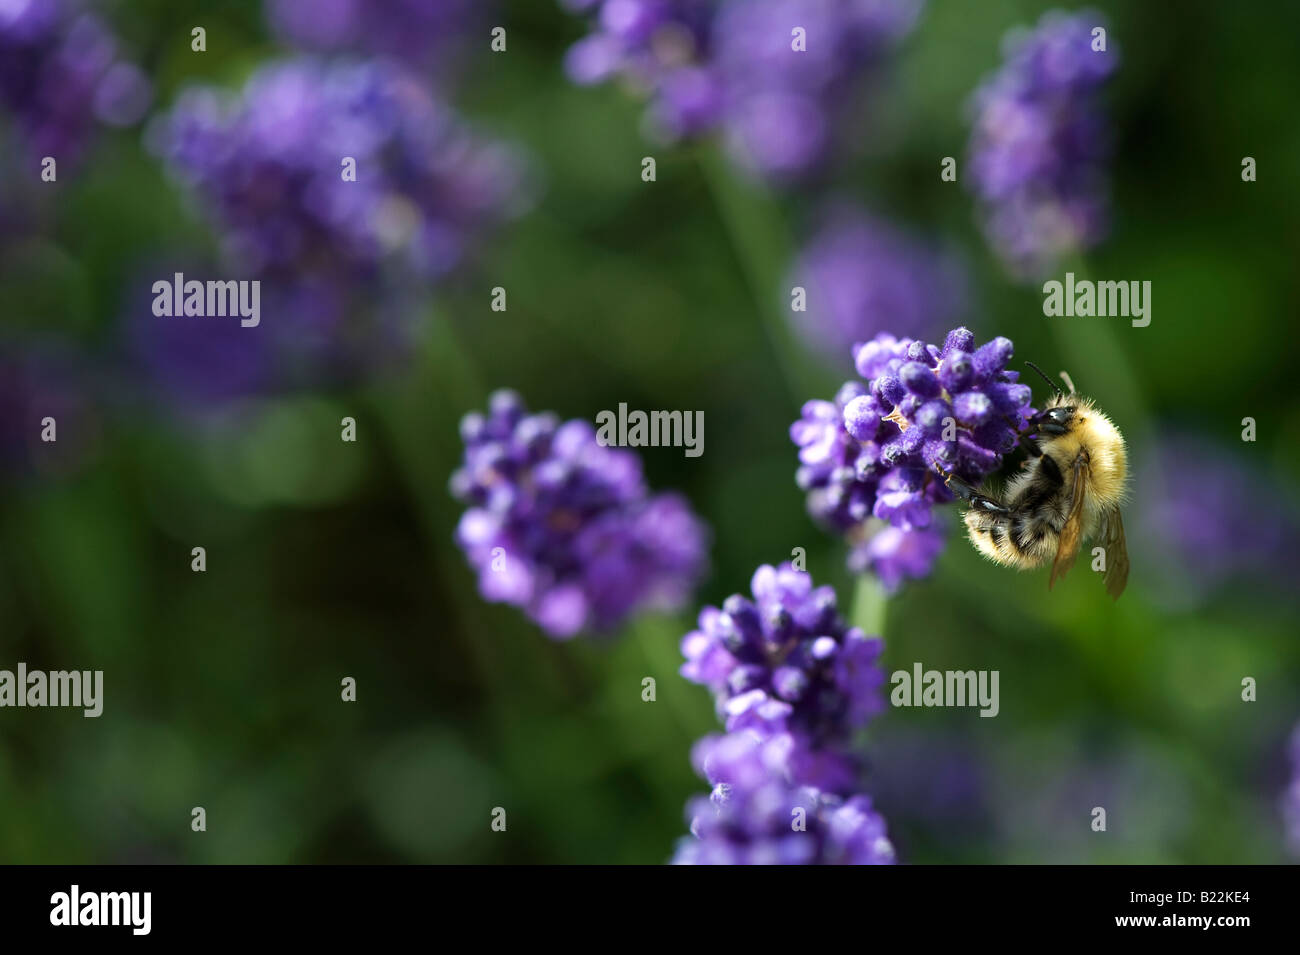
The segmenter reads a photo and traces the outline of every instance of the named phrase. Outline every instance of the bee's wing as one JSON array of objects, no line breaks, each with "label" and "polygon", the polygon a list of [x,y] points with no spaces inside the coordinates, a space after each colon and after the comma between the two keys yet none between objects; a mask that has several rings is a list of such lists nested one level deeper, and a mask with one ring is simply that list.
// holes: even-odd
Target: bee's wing
[{"label": "bee's wing", "polygon": [[1106,558],[1106,569],[1104,581],[1107,592],[1116,600],[1125,589],[1130,567],[1126,546],[1125,534],[1119,509],[1115,508],[1106,513],[1104,519],[1103,542]]},{"label": "bee's wing", "polygon": [[1049,580],[1049,591],[1058,578],[1062,578],[1072,566],[1077,556],[1081,544],[1085,493],[1088,482],[1089,459],[1087,453],[1080,451],[1074,462],[1071,506],[1065,523],[1059,535],[1058,545]]}]

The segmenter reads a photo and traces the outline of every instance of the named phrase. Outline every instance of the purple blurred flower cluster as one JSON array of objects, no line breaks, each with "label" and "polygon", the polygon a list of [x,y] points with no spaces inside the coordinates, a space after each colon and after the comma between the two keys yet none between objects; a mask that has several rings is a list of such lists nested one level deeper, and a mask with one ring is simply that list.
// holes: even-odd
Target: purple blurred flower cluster
[{"label": "purple blurred flower cluster", "polygon": [[[460,267],[489,230],[523,211],[529,200],[529,163],[513,146],[478,136],[419,79],[390,62],[326,61],[301,57],[261,67],[237,96],[208,87],[190,88],[148,128],[148,145],[164,160],[171,175],[189,188],[220,231],[226,267],[263,282],[263,312],[275,316],[266,334],[291,344],[295,360],[314,376],[347,376],[402,356],[418,308],[409,307],[412,295]],[[362,328],[352,319],[364,313]]]},{"label": "purple blurred flower cluster", "polygon": [[906,853],[908,829],[942,836],[950,846],[983,841],[994,822],[991,785],[995,770],[976,735],[952,727],[919,729],[893,723],[872,738],[870,765],[888,767],[888,773],[867,772],[871,791],[879,811],[890,819],[898,851]]},{"label": "purple blurred flower cluster", "polygon": [[1168,599],[1183,603],[1206,599],[1227,583],[1291,585],[1300,562],[1300,520],[1280,489],[1229,449],[1217,446],[1202,437],[1165,428],[1163,438],[1151,443],[1140,464],[1136,488],[1141,496],[1133,510],[1137,517],[1139,533],[1132,536],[1132,546],[1149,552],[1142,565],[1165,572]]},{"label": "purple blurred flower cluster", "polygon": [[1288,754],[1291,776],[1282,800],[1282,813],[1288,847],[1292,854],[1300,857],[1300,725],[1297,725],[1290,737],[1288,748]]},{"label": "purple blurred flower cluster", "polygon": [[75,0],[10,0],[0,5],[0,116],[8,114],[21,138],[23,151],[31,162],[50,155],[60,162],[75,161],[88,145],[98,125],[127,126],[141,119],[152,96],[150,83],[138,67],[121,59],[116,37],[104,21]]},{"label": "purple blurred flower cluster", "polygon": [[560,0],[566,8],[592,17],[592,32],[569,50],[565,69],[576,83],[591,84],[618,77],[641,89],[650,101],[648,120],[655,134],[670,140],[719,131],[737,163],[759,177],[779,183],[797,179],[822,167],[835,145],[846,138],[842,123],[858,84],[914,26],[920,7],[918,0]]},{"label": "purple blurred flower cluster", "polygon": [[882,641],[846,624],[838,612],[833,589],[814,586],[810,575],[787,564],[775,568],[764,564],[753,574],[750,597],[735,593],[720,608],[706,607],[682,642],[684,678],[710,688],[728,734],[706,737],[697,744],[693,757],[698,772],[714,787],[710,798],[693,800],[688,807],[692,837],[680,843],[675,862],[718,864],[865,864],[893,862],[894,853],[868,797],[854,794],[864,767],[852,748],[853,736],[883,707],[884,674],[879,665]]},{"label": "purple blurred flower cluster", "polygon": [[981,206],[982,226],[992,246],[1015,276],[1034,279],[1051,270],[1060,258],[1098,243],[1108,230],[1108,196],[1104,164],[1110,149],[1109,131],[1100,103],[1101,88],[1118,67],[1115,49],[1094,50],[1093,30],[1104,22],[1092,12],[1067,15],[1055,10],[1044,15],[1034,30],[1018,30],[1007,36],[1005,62],[973,95],[973,127],[969,150],[969,183]]},{"label": "purple blurred flower cluster", "polygon": [[[304,57],[259,68],[238,96],[206,87],[188,89],[149,130],[149,142],[175,177],[194,190],[219,224],[232,257],[261,278],[306,278],[331,287],[342,281],[371,281],[390,271],[425,281],[437,280],[461,262],[477,233],[519,212],[525,169],[520,155],[511,146],[478,137],[420,81],[388,64],[371,62],[329,63]],[[344,159],[356,160],[356,181],[343,178]]]},{"label": "purple blurred flower cluster", "polygon": [[680,840],[673,864],[750,865],[762,864],[827,865],[891,864],[895,861],[895,851],[886,833],[886,826],[866,795],[843,797],[817,788],[792,784],[788,763],[798,746],[788,734],[765,737],[748,730],[706,738],[697,743],[692,756],[698,771],[712,786],[711,795],[693,798],[688,808],[691,835]]},{"label": "purple blurred flower cluster", "polygon": [[789,276],[789,287],[803,287],[807,294],[806,311],[793,313],[801,334],[824,353],[840,360],[849,356],[853,345],[871,338],[885,327],[907,336],[925,336],[953,325],[963,310],[965,278],[958,262],[884,221],[849,207],[838,207],[804,247]]},{"label": "purple blurred flower cluster", "polygon": [[518,605],[553,638],[569,638],[583,630],[608,631],[634,613],[648,608],[674,609],[686,601],[705,567],[707,532],[683,498],[672,494],[649,495],[637,456],[630,451],[599,445],[593,426],[579,419],[561,423],[553,414],[529,414],[518,395],[507,390],[492,394],[487,415],[472,413],[463,418],[464,461],[451,478],[452,494],[468,505],[455,536],[479,578],[479,590],[486,599]]},{"label": "purple blurred flower cluster", "polygon": [[[362,54],[393,58],[418,69],[435,69],[442,73],[471,29],[485,22],[484,15],[492,5],[484,0],[265,0],[267,19],[276,35],[293,46],[312,52]],[[489,38],[485,32],[483,39],[485,49]]]},{"label": "purple blurred flower cluster", "polygon": [[[1013,353],[1012,343],[1001,336],[976,348],[974,336],[966,327],[950,331],[942,348],[885,334],[855,348],[854,361],[862,381],[849,381],[832,401],[812,400],[803,406],[801,418],[790,427],[791,440],[799,447],[798,486],[806,492],[809,514],[822,525],[846,535],[851,543],[850,565],[856,570],[871,569],[891,591],[904,579],[926,576],[943,545],[933,521],[933,507],[954,497],[944,481],[951,475],[976,488],[1001,465],[1003,455],[1013,449],[1031,413],[1031,390],[1018,382],[1018,373],[1005,368]],[[894,530],[883,537],[873,518]]]},{"label": "purple blurred flower cluster", "polygon": [[185,416],[221,415],[240,400],[270,393],[289,379],[285,354],[293,354],[293,343],[275,340],[270,323],[254,328],[243,328],[239,321],[188,316],[154,316],[152,286],[157,280],[171,281],[177,271],[188,277],[215,276],[214,265],[197,258],[149,261],[132,271],[123,303],[119,340],[124,371],[117,383],[118,390],[129,395],[145,391],[150,407],[164,405]]}]

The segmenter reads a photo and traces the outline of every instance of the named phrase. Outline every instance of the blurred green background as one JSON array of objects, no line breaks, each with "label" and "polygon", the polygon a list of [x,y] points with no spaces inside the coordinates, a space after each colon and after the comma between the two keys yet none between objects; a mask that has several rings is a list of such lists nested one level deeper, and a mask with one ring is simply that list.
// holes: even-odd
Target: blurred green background
[{"label": "blurred green background", "polygon": [[[560,58],[584,26],[547,0],[515,0],[494,20],[509,27],[509,53],[473,55],[454,101],[477,124],[533,150],[546,187],[536,209],[490,241],[475,267],[427,297],[423,346],[413,368],[365,387],[280,396],[203,427],[158,408],[97,408],[88,459],[66,472],[8,475],[0,505],[0,667],[104,669],[105,715],[85,720],[77,710],[0,710],[0,862],[664,862],[685,830],[684,800],[705,788],[687,761],[692,741],[718,727],[707,692],[677,677],[678,641],[695,614],[641,618],[611,640],[552,643],[515,608],[483,603],[451,535],[461,510],[445,489],[460,452],[455,423],[501,385],[518,389],[532,408],[590,420],[606,407],[703,409],[706,453],[643,449],[650,486],[681,490],[713,528],[711,567],[699,606],[747,588],[753,569],[805,547],[815,580],[834,584],[847,610],[854,591],[841,544],[806,517],[787,430],[806,398],[830,398],[851,368],[821,364],[785,326],[786,269],[820,196],[771,193],[736,176],[715,146],[650,147],[637,129],[642,105],[616,86],[577,89],[563,77]],[[1152,281],[1153,323],[1143,330],[1116,319],[1046,320],[1040,290],[1008,281],[978,233],[964,186],[938,180],[941,156],[965,157],[965,97],[998,62],[1001,34],[1036,19],[1047,3],[931,2],[863,136],[871,147],[835,178],[834,193],[960,248],[971,273],[970,325],[979,339],[1008,335],[1019,357],[1068,372],[1113,415],[1139,456],[1175,428],[1266,481],[1280,523],[1293,522],[1300,421],[1291,343],[1300,307],[1300,126],[1294,120],[1300,7],[1102,3],[1123,61],[1108,101],[1115,132],[1113,233],[1082,266],[1094,277]],[[887,606],[885,668],[1000,669],[1001,715],[981,720],[974,710],[887,709],[866,735],[872,784],[904,862],[1284,862],[1277,800],[1286,775],[1283,740],[1300,713],[1295,591],[1252,571],[1217,589],[1198,591],[1137,535],[1137,516],[1127,519],[1135,563],[1126,595],[1114,605],[1084,569],[1048,593],[1045,575],[1001,571],[954,537],[931,578],[908,587]],[[2,246],[0,320],[6,333],[60,335],[110,367],[128,281],[151,255],[213,248],[214,239],[141,146],[139,129],[105,135],[81,171],[62,184],[47,229]],[[214,2],[192,10],[161,0],[122,1],[105,9],[166,107],[187,81],[237,87],[256,65],[279,54],[255,2]],[[1161,484],[1136,487],[1133,512],[1160,498]],[[189,29],[206,26],[209,52],[190,53]],[[357,444],[338,441],[344,414],[358,419]],[[1089,831],[1092,806],[1108,807],[1108,832]],[[658,182],[641,182],[640,158],[658,157]],[[490,310],[490,288],[508,288],[508,312]],[[1258,182],[1241,182],[1241,157],[1258,159]],[[194,545],[207,547],[207,573],[189,571]],[[358,702],[340,702],[340,679],[357,679]],[[206,807],[207,833],[190,831],[191,807]],[[1257,443],[1239,440],[1245,415],[1258,420]],[[1241,702],[1244,676],[1259,681],[1258,702]],[[495,806],[508,810],[507,833],[488,828]],[[643,677],[657,678],[658,701],[641,702]]]}]

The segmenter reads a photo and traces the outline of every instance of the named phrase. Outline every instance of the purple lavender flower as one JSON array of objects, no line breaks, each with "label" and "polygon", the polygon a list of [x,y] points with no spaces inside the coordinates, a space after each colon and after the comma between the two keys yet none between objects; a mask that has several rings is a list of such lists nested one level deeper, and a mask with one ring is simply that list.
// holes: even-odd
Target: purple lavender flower
[{"label": "purple lavender flower", "polygon": [[[457,52],[471,29],[483,24],[488,4],[481,0],[266,0],[266,14],[274,32],[288,43],[309,51],[325,53],[361,53],[392,57],[417,68],[440,68]],[[485,46],[489,40],[485,31],[482,40]]]},{"label": "purple lavender flower", "polygon": [[880,691],[885,678],[877,663],[883,643],[846,624],[837,611],[835,592],[830,586],[814,587],[810,575],[786,564],[776,568],[765,564],[754,573],[751,586],[753,599],[736,593],[723,602],[722,608],[707,607],[699,614],[698,627],[683,638],[682,651],[687,661],[680,670],[686,679],[709,687],[715,694],[718,712],[728,731],[751,729],[770,735],[790,732],[806,750],[828,754],[829,760],[801,767],[816,775],[800,772],[797,781],[837,789],[852,777],[852,760],[839,759],[835,752],[883,706]]},{"label": "purple lavender flower", "polygon": [[140,120],[151,99],[150,85],[138,67],[119,59],[116,39],[106,24],[96,15],[82,12],[83,4],[69,0],[12,0],[0,5],[0,116],[8,114],[20,132],[29,162],[49,155],[60,161],[75,161],[88,145],[98,123],[122,127]]},{"label": "purple lavender flower", "polygon": [[1252,469],[1235,453],[1204,438],[1165,427],[1162,438],[1151,444],[1139,465],[1139,480],[1134,483],[1140,498],[1132,510],[1138,517],[1138,533],[1130,533],[1130,547],[1150,551],[1141,565],[1162,570],[1167,575],[1165,598],[1184,604],[1208,598],[1229,582],[1244,586],[1274,583],[1289,586],[1295,575],[1300,544],[1300,521],[1285,495],[1256,469]]},{"label": "purple lavender flower", "polygon": [[851,737],[881,709],[884,675],[878,664],[882,641],[846,624],[838,613],[832,588],[814,587],[809,574],[787,565],[759,567],[751,583],[752,599],[735,593],[720,608],[706,607],[699,616],[698,627],[682,640],[684,678],[710,687],[729,735],[702,739],[692,754],[698,771],[715,787],[711,798],[691,801],[691,839],[682,840],[674,862],[713,864],[861,864],[893,862],[894,851],[867,796],[853,795],[862,772],[862,761],[851,751]]},{"label": "purple lavender flower", "polygon": [[551,414],[528,414],[518,395],[500,390],[492,395],[488,415],[469,414],[460,425],[466,447],[463,465],[451,478],[452,494],[470,505],[460,521],[455,537],[479,575],[479,588],[485,599],[518,605],[552,637],[568,638],[584,630],[608,631],[643,608],[673,609],[685,602],[704,568],[706,532],[683,498],[675,495],[648,495],[636,454],[598,444],[593,426],[582,420],[561,423]]},{"label": "purple lavender flower", "polygon": [[964,276],[957,262],[882,221],[851,207],[835,209],[825,224],[805,246],[791,271],[789,286],[802,286],[807,292],[807,311],[792,313],[803,336],[826,354],[842,360],[856,343],[870,339],[886,327],[901,335],[924,336],[952,325],[963,309]]},{"label": "purple lavender flower", "polygon": [[808,401],[789,433],[800,450],[796,482],[806,492],[809,515],[828,528],[846,535],[854,549],[852,563],[873,568],[890,587],[905,577],[922,577],[941,549],[933,534],[905,538],[893,535],[873,545],[871,517],[913,535],[931,528],[933,506],[953,499],[944,480],[953,476],[976,488],[1001,465],[1004,454],[1013,449],[1032,411],[1030,388],[1018,383],[1018,372],[1005,370],[1014,348],[1007,338],[997,338],[977,348],[971,331],[960,327],[948,334],[943,348],[883,333],[855,350],[855,365],[865,384],[853,380],[842,387],[834,402]]},{"label": "purple lavender flower", "polygon": [[169,281],[176,272],[192,276],[216,274],[211,267],[192,261],[185,263],[160,263],[139,269],[129,284],[122,317],[123,384],[149,391],[150,405],[165,404],[185,414],[221,409],[232,402],[262,394],[277,382],[277,357],[268,326],[242,327],[239,320],[179,315],[160,317],[153,314],[153,283],[161,278]]},{"label": "purple lavender flower", "polygon": [[[164,158],[172,175],[191,188],[221,230],[227,263],[265,282],[264,312],[276,315],[277,335],[293,339],[298,352],[322,351],[345,366],[358,343],[400,353],[405,326],[415,309],[403,309],[402,297],[437,281],[462,264],[481,234],[521,211],[526,197],[524,160],[512,147],[477,137],[417,79],[390,63],[329,63],[300,58],[261,68],[237,97],[206,87],[184,91],[171,111],[150,126],[149,145]],[[364,310],[373,325],[364,332],[352,331],[349,318]],[[355,161],[355,180],[345,176],[347,160]]]},{"label": "purple lavender flower", "polygon": [[1100,107],[1100,89],[1118,66],[1116,50],[1094,51],[1092,30],[1103,22],[1095,12],[1067,15],[1055,10],[1044,15],[1035,29],[1014,31],[1006,38],[1006,57],[1002,67],[977,90],[972,101],[973,127],[969,151],[969,182],[980,204],[982,225],[990,243],[1016,277],[1033,278],[1051,270],[1060,257],[1097,244],[1108,231],[1108,201],[1104,167],[1110,145],[1107,125]]},{"label": "purple lavender flower", "polygon": [[873,519],[860,536],[855,536],[847,562],[849,569],[856,573],[871,573],[876,576],[887,593],[897,593],[905,580],[927,577],[944,547],[945,536],[936,526],[906,529],[878,522]]},{"label": "purple lavender flower", "polygon": [[872,740],[870,759],[872,765],[888,766],[888,773],[868,773],[874,801],[880,812],[890,818],[897,848],[906,853],[908,829],[942,837],[946,847],[973,842],[992,828],[994,818],[990,787],[993,768],[974,734],[947,729],[918,731],[892,724]]},{"label": "purple lavender flower", "polygon": [[[231,251],[259,275],[345,276],[367,280],[390,268],[432,281],[459,264],[473,233],[517,211],[523,172],[520,158],[510,147],[478,138],[420,82],[389,65],[362,63],[328,64],[308,58],[265,66],[254,75],[238,98],[207,88],[189,89],[150,133],[151,144],[163,155],[174,175],[197,191],[219,222]],[[356,182],[342,178],[343,159],[356,160]]]},{"label": "purple lavender flower", "polygon": [[1291,778],[1282,800],[1282,812],[1288,846],[1293,855],[1300,856],[1300,725],[1297,725],[1290,738],[1288,750],[1289,761],[1291,769]]},{"label": "purple lavender flower", "polygon": [[812,787],[795,785],[789,781],[788,762],[796,741],[786,735],[764,738],[747,730],[704,739],[697,744],[692,756],[699,772],[714,788],[710,796],[693,799],[688,808],[691,836],[680,841],[673,864],[813,864],[836,865],[889,864],[895,862],[895,851],[887,836],[885,824],[864,794],[844,798]]},{"label": "purple lavender flower", "polygon": [[[842,136],[837,132],[856,85],[913,26],[920,4],[914,0],[560,0],[570,10],[591,16],[594,30],[570,49],[565,68],[573,81],[587,85],[618,77],[643,90],[650,100],[648,119],[654,132],[670,141],[720,130],[738,164],[762,178],[783,183],[819,169]],[[805,49],[795,50],[794,29],[805,30]]]},{"label": "purple lavender flower", "polygon": [[[824,165],[835,147],[847,141],[846,122],[858,83],[878,67],[886,55],[915,25],[921,4],[916,0],[725,0],[713,24],[713,64],[724,92],[725,139],[735,161],[761,178],[783,183],[800,178]],[[796,51],[793,32],[797,28],[804,30],[805,49]]]},{"label": "purple lavender flower", "polygon": [[560,0],[571,11],[591,16],[593,31],[570,48],[565,60],[565,70],[573,81],[587,86],[619,76],[651,96],[650,118],[661,133],[673,139],[705,132],[716,124],[722,104],[720,82],[707,65],[708,45],[717,0]]}]

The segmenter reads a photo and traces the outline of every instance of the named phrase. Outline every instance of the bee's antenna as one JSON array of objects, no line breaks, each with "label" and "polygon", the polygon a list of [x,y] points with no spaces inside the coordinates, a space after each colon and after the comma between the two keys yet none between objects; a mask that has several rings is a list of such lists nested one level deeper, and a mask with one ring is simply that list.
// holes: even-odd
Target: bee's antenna
[{"label": "bee's antenna", "polygon": [[1034,370],[1056,393],[1059,397],[1064,397],[1064,394],[1059,386],[1054,383],[1039,367],[1032,362],[1028,361],[1024,363]]}]

